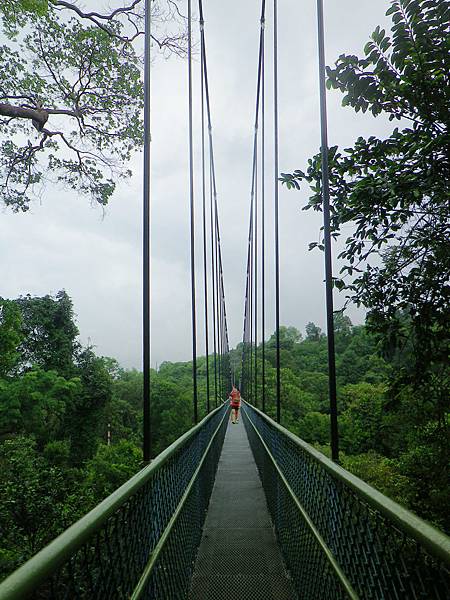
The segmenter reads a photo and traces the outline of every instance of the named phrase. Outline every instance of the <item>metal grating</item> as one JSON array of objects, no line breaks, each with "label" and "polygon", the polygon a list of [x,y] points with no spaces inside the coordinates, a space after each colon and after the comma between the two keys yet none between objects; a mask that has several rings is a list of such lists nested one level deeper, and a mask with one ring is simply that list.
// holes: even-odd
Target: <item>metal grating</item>
[{"label": "metal grating", "polygon": [[293,600],[297,598],[284,566],[280,551],[277,545],[264,494],[243,425],[240,421],[237,425],[229,425],[226,435],[196,563],[190,593],[189,600]]}]

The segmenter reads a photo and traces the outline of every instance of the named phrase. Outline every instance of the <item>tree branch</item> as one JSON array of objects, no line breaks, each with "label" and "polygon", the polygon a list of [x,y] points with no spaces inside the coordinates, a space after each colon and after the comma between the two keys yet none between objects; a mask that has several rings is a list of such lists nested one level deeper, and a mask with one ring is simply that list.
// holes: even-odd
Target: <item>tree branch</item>
[{"label": "tree branch", "polygon": [[14,106],[8,103],[0,103],[0,116],[3,116],[15,118],[23,118],[32,120],[34,126],[40,131],[42,130],[48,119],[49,114],[46,110],[27,108],[18,106]]}]

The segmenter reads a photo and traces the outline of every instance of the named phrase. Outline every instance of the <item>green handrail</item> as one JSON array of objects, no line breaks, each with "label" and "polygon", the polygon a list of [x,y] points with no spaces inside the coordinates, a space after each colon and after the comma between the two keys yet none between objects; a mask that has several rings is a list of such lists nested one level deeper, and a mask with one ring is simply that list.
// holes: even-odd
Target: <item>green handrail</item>
[{"label": "green handrail", "polygon": [[430,554],[450,567],[450,537],[423,520],[413,513],[381,493],[359,478],[341,467],[310,445],[276,422],[254,406],[249,404],[254,411],[272,427],[288,438],[304,451],[334,477],[349,487],[370,506],[396,525],[400,530],[414,539],[421,545],[427,549]]},{"label": "green handrail", "polygon": [[[159,454],[155,459],[89,512],[66,530],[4,580],[0,585],[0,600],[23,600],[43,583],[66,561],[72,556],[105,524],[109,517],[121,508],[129,498],[138,492],[176,453],[212,419],[224,408],[223,405],[213,411]],[[226,415],[225,411],[219,425],[214,431],[215,436]],[[204,451],[203,458],[207,453],[212,443],[209,443]],[[198,474],[198,468],[194,475]]]},{"label": "green handrail", "polygon": [[346,594],[352,600],[358,600],[358,596],[340,567],[333,554],[318,531],[305,509],[299,501],[286,478],[277,463],[275,458],[268,447],[251,418],[246,414],[249,421],[260,441],[280,479],[285,487],[287,492],[310,529],[314,537],[324,553],[329,563],[331,568],[334,572]]}]

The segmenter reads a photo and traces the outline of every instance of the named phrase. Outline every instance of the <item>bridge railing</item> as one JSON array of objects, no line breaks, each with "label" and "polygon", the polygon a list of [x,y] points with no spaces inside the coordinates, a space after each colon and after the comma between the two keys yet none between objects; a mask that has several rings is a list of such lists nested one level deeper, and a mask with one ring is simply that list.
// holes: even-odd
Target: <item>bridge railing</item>
[{"label": "bridge railing", "polygon": [[284,558],[300,597],[330,599],[350,598],[407,600],[411,599],[444,600],[450,597],[450,538],[337,465],[251,405],[243,403],[244,422],[266,495],[269,508]]},{"label": "bridge railing", "polygon": [[227,406],[223,405],[211,413],[159,455],[147,466],[37,554],[0,584],[0,600],[51,599],[94,599],[183,598],[188,594],[195,556],[200,542],[205,515],[213,485],[227,424]]}]

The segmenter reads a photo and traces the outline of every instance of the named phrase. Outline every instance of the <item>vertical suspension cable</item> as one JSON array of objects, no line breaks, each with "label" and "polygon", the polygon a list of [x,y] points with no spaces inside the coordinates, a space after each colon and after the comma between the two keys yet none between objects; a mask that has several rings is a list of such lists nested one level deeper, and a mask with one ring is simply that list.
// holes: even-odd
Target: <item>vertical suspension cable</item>
[{"label": "vertical suspension cable", "polygon": [[255,341],[254,362],[254,403],[256,407],[258,406],[257,383],[258,372],[257,365],[257,351],[258,337],[257,333],[258,327],[258,255],[258,192],[258,162],[256,159],[255,168],[255,194],[254,201],[255,205],[254,226],[254,295],[254,314],[255,332],[254,337]]},{"label": "vertical suspension cable", "polygon": [[[218,382],[219,396],[222,400],[222,343],[221,334],[222,325],[220,317],[220,292],[218,272],[218,252],[217,229],[215,222],[214,231],[215,255],[214,273],[216,289],[216,306],[215,308],[216,312],[217,334],[218,371]],[[216,202],[215,204],[215,211],[216,209]]]},{"label": "vertical suspension cable", "polygon": [[329,385],[332,460],[339,461],[339,448],[337,414],[336,379],[333,304],[330,221],[329,167],[328,162],[327,110],[326,103],[324,34],[323,11],[323,0],[317,0],[318,37],[319,59],[319,81],[320,103],[321,137],[322,183],[323,216],[324,224],[324,241],[325,263],[327,330]]},{"label": "vertical suspension cable", "polygon": [[196,329],[196,309],[195,286],[195,234],[194,230],[195,226],[194,211],[194,184],[193,161],[193,112],[192,87],[192,1],[188,0],[188,76],[189,130],[189,169],[190,191],[190,227],[191,271],[191,297],[192,319],[192,357],[193,365],[192,369],[193,375],[193,399],[194,423],[198,423],[198,401],[197,378],[197,352]]},{"label": "vertical suspension cable", "polygon": [[220,295],[220,306],[221,328],[221,373],[222,377],[221,381],[222,387],[222,398],[226,396],[226,385],[225,374],[227,347],[227,329],[226,320],[225,297],[223,274],[223,270],[221,249],[220,232],[217,201],[217,196],[215,196],[215,217],[216,221],[217,243],[218,272]]},{"label": "vertical suspension cable", "polygon": [[274,31],[273,35],[274,61],[274,80],[273,84],[274,88],[274,164],[275,174],[274,181],[275,227],[275,308],[276,342],[276,420],[280,424],[281,414],[281,392],[280,369],[280,297],[279,290],[280,286],[279,267],[279,220],[278,171],[279,167],[278,162],[278,27],[277,0],[274,0],[273,4],[274,12]]},{"label": "vertical suspension cable", "polygon": [[[220,242],[219,210],[217,203],[217,191],[214,161],[214,149],[212,136],[211,109],[209,94],[208,75],[206,56],[206,45],[203,28],[202,35],[203,54],[202,58],[206,100],[206,110],[208,122],[210,164],[211,217],[211,236],[215,240],[210,242],[212,246],[211,257],[213,280],[213,285],[215,289],[215,298],[213,298],[213,324],[215,328],[214,342],[217,353],[215,357],[215,363],[219,370],[215,369],[215,389],[217,402],[217,371],[219,375],[219,389],[222,396],[225,392],[225,379],[226,355],[229,349],[228,342],[228,333],[225,302],[225,293],[223,281],[223,272]],[[198,0],[201,18],[203,18],[202,0]]]},{"label": "vertical suspension cable", "polygon": [[262,254],[261,275],[261,314],[262,346],[262,370],[261,374],[262,382],[262,410],[264,413],[266,409],[265,386],[265,15],[263,10],[261,18],[262,36],[262,49],[261,90],[261,250]]},{"label": "vertical suspension cable", "polygon": [[205,327],[205,342],[206,364],[206,410],[208,415],[210,411],[210,389],[209,366],[209,338],[208,315],[208,292],[207,269],[207,250],[206,227],[206,189],[205,144],[205,115],[204,98],[205,94],[204,83],[204,63],[203,59],[204,53],[204,23],[202,7],[202,3],[199,1],[200,23],[201,49],[200,76],[201,74],[201,144],[202,166],[202,214],[203,236],[203,261],[204,283],[204,305]]},{"label": "vertical suspension cable", "polygon": [[250,315],[249,313],[250,333],[250,350],[249,373],[249,380],[250,402],[254,402],[253,385],[253,314],[254,316],[253,307],[253,287],[254,283],[253,270],[253,256],[254,252],[253,243],[253,233],[254,235],[253,227],[254,195],[252,193],[252,213],[251,234],[250,257],[250,290],[249,307]]},{"label": "vertical suspension cable", "polygon": [[[243,334],[242,360],[241,371],[241,377],[240,388],[243,396],[246,397],[247,393],[247,357],[248,351],[247,347],[248,333],[248,310],[249,288],[249,264],[250,254],[248,250],[247,261],[245,294],[244,311]],[[250,236],[247,243],[250,244]]]},{"label": "vertical suspension cable", "polygon": [[143,323],[143,447],[143,462],[148,463],[151,457],[151,437],[150,374],[150,174],[150,112],[151,108],[150,101],[150,75],[151,53],[151,0],[145,0],[145,31],[144,54],[144,154],[143,177]]},{"label": "vertical suspension cable", "polygon": [[214,208],[213,205],[213,193],[212,172],[211,158],[210,161],[210,228],[211,250],[211,270],[212,292],[212,306],[213,328],[213,342],[214,364],[214,404],[217,406],[218,389],[217,374],[218,363],[217,358],[217,346],[216,339],[217,341],[216,322],[216,297],[215,274],[215,247],[214,240],[213,217]]},{"label": "vertical suspension cable", "polygon": [[[263,42],[265,23],[265,0],[262,0],[260,26],[260,39],[258,59],[258,66],[254,129],[250,208],[246,285],[246,293],[244,317],[244,324],[242,370],[246,390],[247,398],[251,401],[256,393],[257,375],[257,350],[255,346],[255,369],[253,370],[253,334],[255,330],[255,339],[257,343],[257,304],[253,313],[254,298],[257,302],[257,289],[254,293],[254,286],[255,278],[257,286],[257,270],[254,278],[255,262],[257,268],[257,260],[254,255],[258,250],[254,243],[255,230],[257,226],[257,216],[255,221],[255,212],[257,214],[255,199],[257,188],[258,129],[261,89],[263,54]],[[253,319],[256,312],[256,320]]]}]

